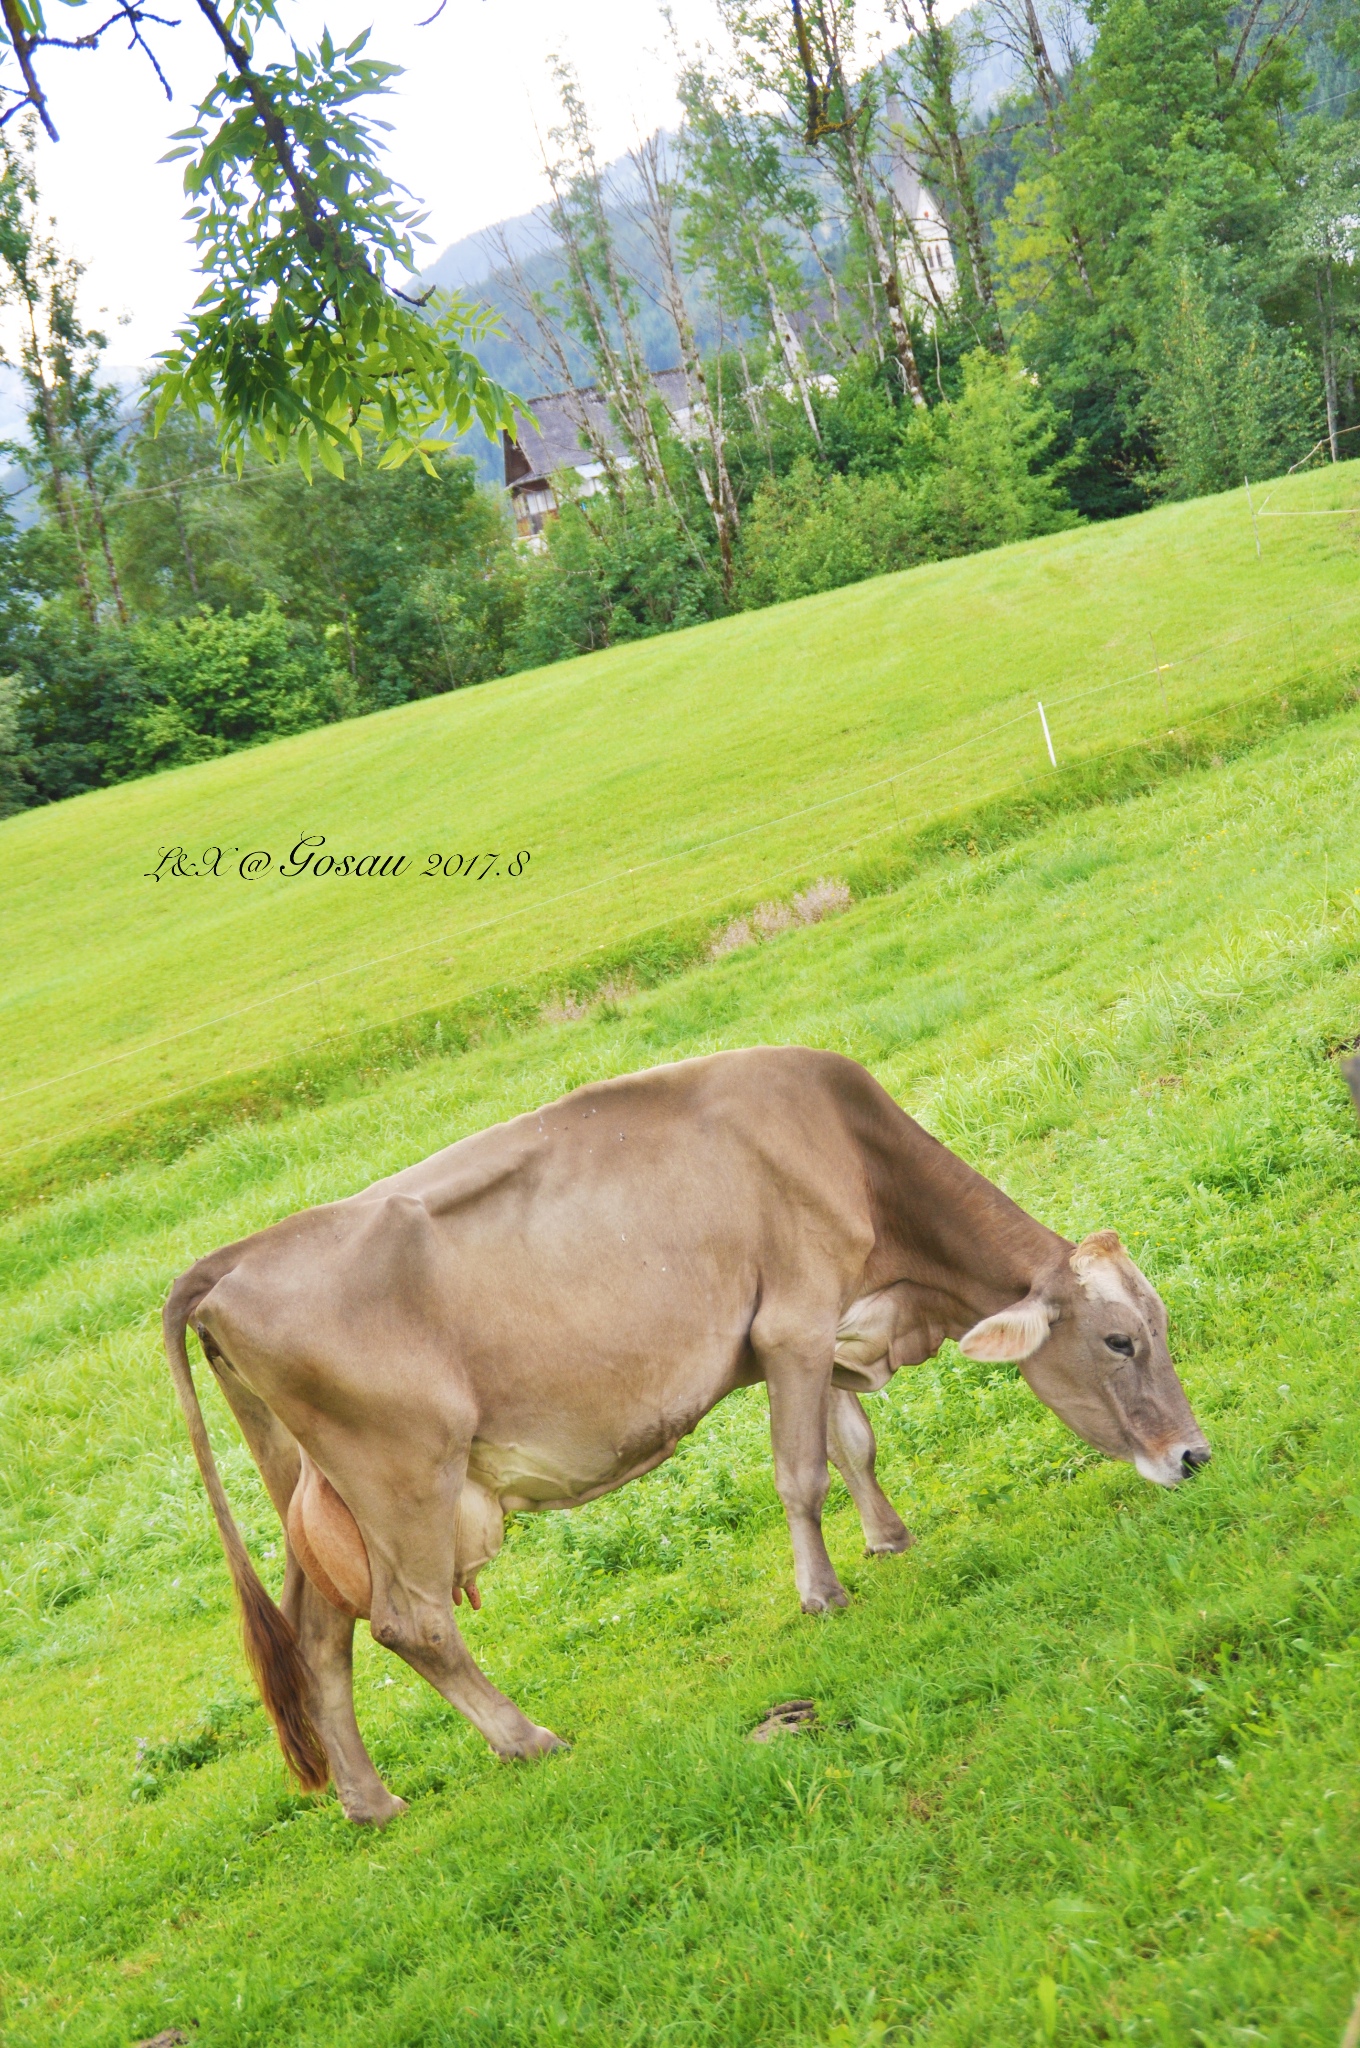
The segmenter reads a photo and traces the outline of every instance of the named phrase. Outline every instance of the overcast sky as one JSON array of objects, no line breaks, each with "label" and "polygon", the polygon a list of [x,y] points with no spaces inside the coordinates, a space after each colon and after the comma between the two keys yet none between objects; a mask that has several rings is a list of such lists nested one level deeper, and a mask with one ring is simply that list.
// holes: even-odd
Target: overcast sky
[{"label": "overcast sky", "polygon": [[[555,50],[575,63],[595,119],[603,158],[615,157],[642,135],[675,120],[674,61],[659,7],[644,0],[450,0],[433,25],[416,26],[437,0],[296,1],[282,11],[296,41],[314,45],[323,25],[344,41],[376,21],[370,50],[406,67],[385,112],[392,124],[389,167],[429,209],[430,254],[500,218],[528,211],[545,197],[536,130],[552,125],[555,113],[545,60]],[[184,238],[181,166],[158,164],[172,130],[192,120],[193,102],[219,67],[221,53],[191,0],[179,0],[180,27],[154,34],[175,98],[169,106],[145,59],[112,34],[98,54],[43,52],[43,76],[61,143],[43,143],[39,167],[44,198],[63,243],[87,265],[87,316],[105,308],[115,365],[143,364],[165,342],[195,294],[193,255]],[[672,0],[672,18],[685,45],[718,36],[713,0]],[[865,18],[882,20],[882,0],[869,0]]]}]

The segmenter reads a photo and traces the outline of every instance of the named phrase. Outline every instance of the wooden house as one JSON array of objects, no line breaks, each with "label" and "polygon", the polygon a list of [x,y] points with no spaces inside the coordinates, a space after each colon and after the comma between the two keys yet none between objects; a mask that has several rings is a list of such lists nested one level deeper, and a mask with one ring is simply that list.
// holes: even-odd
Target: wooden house
[{"label": "wooden house", "polygon": [[[594,386],[543,395],[530,401],[533,419],[519,421],[516,433],[503,432],[504,481],[511,498],[517,534],[530,542],[540,539],[546,521],[557,514],[558,504],[554,480],[573,470],[579,480],[571,492],[578,503],[607,487],[607,465],[624,472],[635,465],[604,395]],[[673,431],[683,438],[690,432],[692,419],[687,381],[681,368],[654,373],[651,381],[668,414]]]}]

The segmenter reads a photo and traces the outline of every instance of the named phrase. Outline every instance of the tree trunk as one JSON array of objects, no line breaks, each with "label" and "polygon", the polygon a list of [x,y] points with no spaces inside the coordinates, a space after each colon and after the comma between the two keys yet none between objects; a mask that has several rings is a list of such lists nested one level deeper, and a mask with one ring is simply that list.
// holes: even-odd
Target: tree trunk
[{"label": "tree trunk", "polygon": [[691,446],[697,476],[713,521],[721,560],[724,597],[730,601],[734,582],[734,543],[739,527],[739,513],[726,462],[721,413],[721,391],[716,409],[687,307],[673,241],[671,188],[662,168],[659,138],[655,137],[630,155],[644,188],[643,223],[660,271],[664,298],[676,335],[684,375],[691,428],[700,414],[707,435],[712,475]]},{"label": "tree trunk", "polygon": [[178,535],[189,581],[191,595],[195,604],[200,602],[200,594],[194,559],[183,514],[181,494],[177,486],[171,492]]},{"label": "tree trunk", "polygon": [[92,627],[97,624],[97,603],[88,568],[78,511],[60,455],[60,435],[50,390],[40,364],[36,371],[47,442],[46,450],[59,519],[69,534],[73,548],[77,583],[83,608]]},{"label": "tree trunk", "polygon": [[513,297],[521,312],[532,322],[538,343],[512,320],[510,329],[525,351],[537,363],[548,384],[567,394],[567,409],[578,434],[582,449],[590,452],[606,476],[611,493],[617,501],[622,495],[622,481],[609,440],[598,430],[586,404],[577,395],[570,365],[561,336],[538,295],[532,290],[520,264],[502,233],[495,239],[501,268],[511,281]]},{"label": "tree trunk", "polygon": [[844,131],[845,152],[855,198],[886,305],[894,352],[901,372],[904,388],[916,407],[925,407],[926,400],[902,303],[900,280],[895,261],[890,257],[883,234],[875,197],[870,188],[860,149],[860,141],[852,123]]},{"label": "tree trunk", "polygon": [[1006,346],[1006,338],[1000,320],[982,223],[973,188],[971,176],[958,132],[955,128],[949,136],[952,176],[963,225],[975,290],[980,304],[991,318],[997,343],[1003,351]]},{"label": "tree trunk", "polygon": [[[573,70],[555,57],[551,64],[568,127],[553,138],[570,143],[571,159],[565,163],[544,162],[553,197],[548,216],[566,255],[586,341],[652,497],[676,509],[647,400],[654,386],[637,342],[616,255],[613,230],[606,209],[588,116]],[[620,347],[611,339],[608,315],[612,311]],[[568,180],[566,192],[561,188],[564,171]]]},{"label": "tree trunk", "polygon": [[758,234],[752,238],[752,247],[770,308],[772,326],[792,382],[797,391],[816,445],[821,448],[821,437],[805,375],[805,359],[796,333],[779,297]]},{"label": "tree trunk", "polygon": [[609,337],[607,313],[600,300],[593,274],[574,224],[554,180],[552,223],[564,249],[586,331],[584,338],[594,359],[596,375],[618,416],[646,485],[655,501],[662,495],[663,479],[659,457],[653,459],[651,424],[645,408],[645,396],[633,389],[627,364],[621,360]]},{"label": "tree trunk", "polygon": [[758,390],[752,378],[748,360],[739,328],[735,346],[742,374],[744,395],[747,411],[753,428],[760,438],[765,451],[767,463],[773,475],[772,447],[769,430]]},{"label": "tree trunk", "polygon": [[1051,135],[1059,97],[1058,81],[1047,50],[1046,42],[1033,0],[1023,0],[1024,27],[1030,50],[1034,82],[1045,110]]},{"label": "tree trunk", "polygon": [[[1034,81],[1044,108],[1047,143],[1050,156],[1057,158],[1061,147],[1057,126],[1057,111],[1060,100],[1058,81],[1047,50],[1046,42],[1033,0],[1024,0],[1025,29],[1029,43]],[[1095,296],[1086,261],[1084,246],[1079,230],[1072,226],[1067,237],[1080,282],[1089,300],[1094,303]]]},{"label": "tree trunk", "polygon": [[129,617],[124,600],[106,525],[103,505],[89,451],[82,439],[81,450],[86,485],[92,513],[120,623],[125,627],[129,622]]},{"label": "tree trunk", "polygon": [[[811,251],[819,267],[826,288],[831,309],[832,323],[840,340],[840,349],[828,349],[834,358],[844,359],[847,349],[843,328],[842,310],[839,290],[835,276],[822,251],[812,230],[808,228],[806,235]],[[814,319],[813,323],[825,344],[827,339],[821,327]]]},{"label": "tree trunk", "polygon": [[1318,307],[1329,447],[1332,463],[1339,463],[1339,430],[1338,371],[1333,316],[1331,266],[1328,261],[1324,272],[1315,275],[1315,293]]},{"label": "tree trunk", "polygon": [[916,224],[893,194],[893,205],[895,216],[900,222],[911,242],[926,283],[929,294],[937,315],[943,316],[946,309],[929,266]]},{"label": "tree trunk", "polygon": [[953,93],[952,64],[945,33],[936,15],[935,0],[921,0],[925,26],[917,38],[925,86],[929,96],[929,117],[922,105],[914,110],[952,194],[961,227],[977,302],[991,321],[996,347],[1004,353],[1007,343],[998,308],[983,225],[960,128],[958,112]]}]

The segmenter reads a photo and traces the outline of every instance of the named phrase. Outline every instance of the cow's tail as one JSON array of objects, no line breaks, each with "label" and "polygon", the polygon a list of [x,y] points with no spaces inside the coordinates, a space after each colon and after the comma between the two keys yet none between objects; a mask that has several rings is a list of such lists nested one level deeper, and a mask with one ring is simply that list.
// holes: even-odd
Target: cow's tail
[{"label": "cow's tail", "polygon": [[330,1773],[326,1751],[307,1708],[309,1678],[293,1628],[266,1591],[255,1570],[234,1518],[219,1474],[195,1388],[186,1345],[187,1322],[206,1290],[201,1275],[193,1270],[176,1282],[163,1313],[164,1342],[170,1369],[198,1468],[207,1493],[239,1601],[245,1652],[265,1706],[273,1720],[287,1765],[305,1790],[323,1789]]}]

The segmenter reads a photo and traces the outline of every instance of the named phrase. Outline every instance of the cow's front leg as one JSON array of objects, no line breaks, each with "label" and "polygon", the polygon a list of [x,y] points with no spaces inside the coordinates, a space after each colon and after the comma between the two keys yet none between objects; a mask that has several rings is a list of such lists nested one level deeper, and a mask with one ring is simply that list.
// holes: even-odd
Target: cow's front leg
[{"label": "cow's front leg", "polygon": [[353,1619],[330,1604],[302,1571],[290,1546],[282,1609],[294,1627],[312,1682],[308,1707],[324,1745],[336,1790],[346,1817],[353,1822],[382,1825],[406,1810],[406,1802],[391,1793],[379,1777],[358,1730],[354,1707],[352,1665]]},{"label": "cow's front leg", "polygon": [[848,1596],[836,1576],[822,1535],[821,1515],[828,1488],[828,1413],[834,1337],[814,1350],[806,1346],[761,1347],[753,1331],[753,1343],[762,1364],[768,1392],[776,1488],[785,1508],[794,1557],[795,1576],[803,1611],[813,1613],[848,1604]]},{"label": "cow's front leg", "polygon": [[915,1541],[879,1484],[876,1475],[876,1442],[874,1431],[858,1397],[848,1389],[832,1387],[828,1421],[828,1444],[830,1456],[840,1473],[860,1515],[868,1552],[873,1556],[903,1553]]}]

